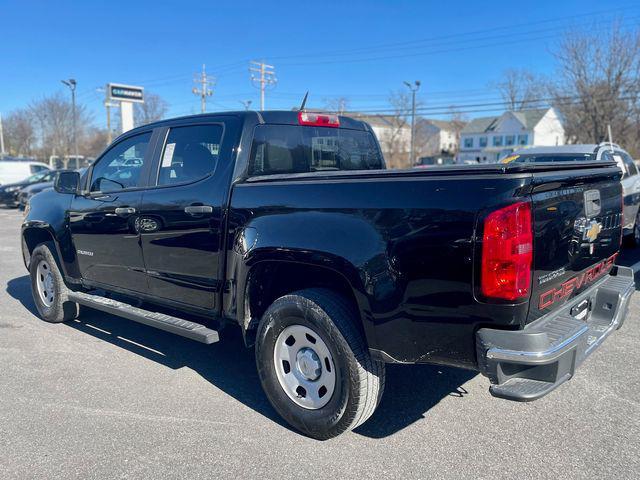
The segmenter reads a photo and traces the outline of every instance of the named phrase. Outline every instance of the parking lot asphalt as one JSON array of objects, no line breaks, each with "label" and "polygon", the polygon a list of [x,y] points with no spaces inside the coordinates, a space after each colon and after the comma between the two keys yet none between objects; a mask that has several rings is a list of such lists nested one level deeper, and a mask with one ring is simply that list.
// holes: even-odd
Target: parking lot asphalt
[{"label": "parking lot asphalt", "polygon": [[[326,442],[311,440],[287,428],[264,397],[254,366],[253,351],[243,348],[239,334],[225,330],[219,343],[208,346],[86,308],[79,320],[63,324],[48,324],[37,317],[19,247],[20,212],[0,209],[0,478],[276,478],[280,479],[343,478],[637,478],[640,474],[640,339],[639,328],[640,294],[634,296],[625,326],[609,338],[581,367],[574,378],[548,396],[533,403],[515,403],[490,397],[488,380],[474,372],[433,366],[388,366],[386,394],[374,416],[357,430]],[[624,251],[619,262],[631,266],[640,260],[640,249]]]}]

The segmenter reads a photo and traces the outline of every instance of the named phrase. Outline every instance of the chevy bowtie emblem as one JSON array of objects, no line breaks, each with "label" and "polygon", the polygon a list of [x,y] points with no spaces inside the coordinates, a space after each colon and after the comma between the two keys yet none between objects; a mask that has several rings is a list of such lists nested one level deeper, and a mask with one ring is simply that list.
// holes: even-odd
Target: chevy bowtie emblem
[{"label": "chevy bowtie emblem", "polygon": [[588,239],[590,243],[595,241],[602,230],[602,224],[592,219],[584,233],[584,239]]}]

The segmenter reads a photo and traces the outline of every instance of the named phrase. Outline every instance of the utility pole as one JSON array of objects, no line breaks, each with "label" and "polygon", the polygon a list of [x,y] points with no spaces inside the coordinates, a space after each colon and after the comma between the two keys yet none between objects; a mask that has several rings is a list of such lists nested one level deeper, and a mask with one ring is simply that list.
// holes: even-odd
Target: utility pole
[{"label": "utility pole", "polygon": [[274,72],[275,67],[267,64],[263,61],[259,62],[255,61],[251,61],[249,70],[251,72],[251,79],[254,85],[255,86],[260,89],[260,109],[261,111],[265,110],[265,91],[268,86],[274,85],[278,82]]},{"label": "utility pole", "polygon": [[240,102],[245,108],[245,110],[249,110],[252,103],[252,100],[241,100]]},{"label": "utility pole", "polygon": [[[69,87],[71,91],[72,101],[72,126],[74,149],[74,155],[76,159],[76,162],[78,162],[78,148],[77,139],[76,116],[76,105],[75,94],[77,83],[75,79],[70,79],[68,80],[62,80],[61,82]],[[65,164],[65,169],[67,166],[68,160],[64,162]]]},{"label": "utility pole", "polygon": [[196,95],[201,97],[201,112],[204,113],[206,112],[206,97],[212,95],[213,91],[208,87],[213,87],[215,84],[215,77],[211,76],[207,76],[206,71],[205,64],[203,64],[201,74],[196,74],[194,77],[194,83],[200,84],[200,88],[196,87],[193,87],[192,92]]},{"label": "utility pole", "polygon": [[0,158],[3,158],[5,155],[5,148],[3,131],[2,118],[0,113]]},{"label": "utility pole", "polygon": [[412,94],[412,107],[411,130],[410,155],[410,167],[413,167],[415,163],[415,122],[416,100],[416,92],[419,90],[421,83],[420,81],[416,80],[413,85],[406,81],[404,83],[410,90]]}]

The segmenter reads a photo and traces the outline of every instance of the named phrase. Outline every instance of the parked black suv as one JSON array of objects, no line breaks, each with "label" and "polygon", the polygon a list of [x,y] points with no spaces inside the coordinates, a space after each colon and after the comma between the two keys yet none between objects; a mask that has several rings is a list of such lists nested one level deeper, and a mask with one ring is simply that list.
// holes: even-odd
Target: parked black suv
[{"label": "parked black suv", "polygon": [[490,379],[492,395],[515,400],[539,399],[572,376],[576,367],[623,321],[634,284],[632,270],[614,264],[622,236],[620,171],[614,162],[598,161],[452,166],[402,171],[386,170],[375,135],[367,124],[348,118],[316,113],[275,111],[209,114],[169,120],[134,129],[118,138],[82,176],[70,171],[59,174],[54,191],[45,191],[32,198],[22,229],[23,252],[39,314],[50,323],[73,319],[82,304],[203,342],[217,342],[219,329],[226,325],[239,325],[248,347],[254,345],[258,371],[266,394],[277,411],[294,427],[317,439],[331,438],[369,419],[382,397],[386,363],[434,363],[478,370]]}]

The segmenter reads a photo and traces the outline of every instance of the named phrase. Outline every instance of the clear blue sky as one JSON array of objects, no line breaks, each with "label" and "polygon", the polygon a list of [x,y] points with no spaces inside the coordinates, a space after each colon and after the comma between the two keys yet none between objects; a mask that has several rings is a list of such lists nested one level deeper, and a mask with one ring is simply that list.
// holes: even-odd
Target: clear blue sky
[{"label": "clear blue sky", "polygon": [[551,74],[555,67],[551,52],[564,30],[619,18],[628,25],[640,20],[640,2],[583,0],[522,2],[504,1],[479,2],[433,1],[266,1],[216,2],[212,1],[78,2],[57,1],[0,0],[0,112],[7,112],[45,94],[66,90],[59,80],[71,77],[78,79],[78,99],[92,110],[97,125],[104,125],[103,94],[95,90],[108,82],[138,84],[168,100],[172,116],[199,112],[199,100],[191,92],[194,74],[206,63],[208,72],[218,77],[208,110],[242,109],[240,100],[251,99],[255,108],[259,105],[258,91],[250,84],[248,60],[262,58],[275,66],[279,83],[267,95],[267,108],[290,108],[299,103],[306,89],[310,91],[309,105],[323,107],[326,98],[342,96],[349,98],[351,109],[367,110],[386,109],[389,91],[401,88],[403,80],[422,80],[420,98],[428,106],[471,104],[495,101],[497,94],[488,87],[506,68],[526,68],[542,74]]}]

